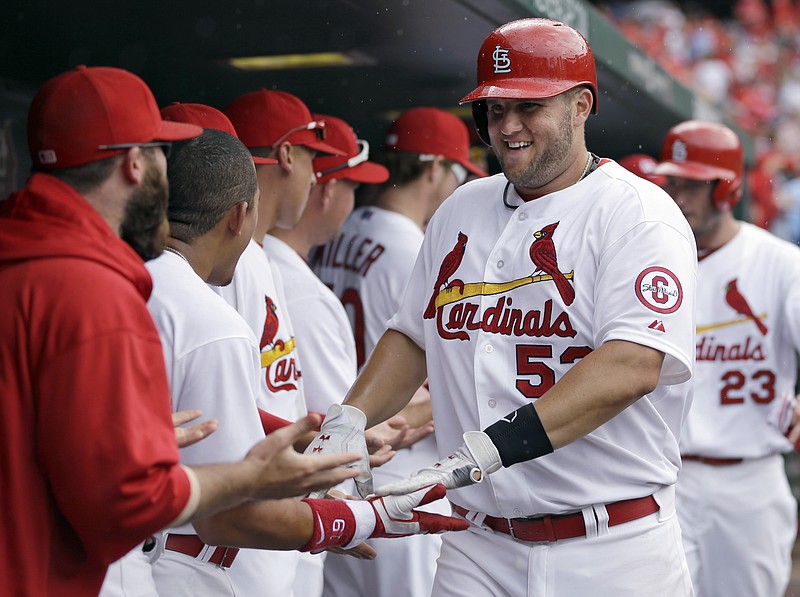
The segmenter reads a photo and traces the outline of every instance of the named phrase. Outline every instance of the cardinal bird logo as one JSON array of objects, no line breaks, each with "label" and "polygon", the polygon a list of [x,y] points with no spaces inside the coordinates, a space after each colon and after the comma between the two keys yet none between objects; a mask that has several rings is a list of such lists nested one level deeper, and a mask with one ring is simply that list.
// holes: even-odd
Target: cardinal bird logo
[{"label": "cardinal bird logo", "polygon": [[[446,255],[441,264],[429,303],[424,313],[424,319],[432,319],[436,313],[436,300],[439,290],[457,270],[462,262],[468,238],[466,235],[459,231],[457,241],[452,250]],[[457,286],[463,291],[464,283],[460,280],[456,279],[447,284],[446,288],[451,288]]]},{"label": "cardinal bird logo", "polygon": [[261,339],[260,346],[262,350],[266,347],[272,344],[275,337],[278,331],[279,323],[276,306],[270,297],[266,296],[265,298],[267,314]]},{"label": "cardinal bird logo", "polygon": [[563,301],[567,306],[571,305],[575,298],[575,290],[564,275],[559,269],[556,251],[552,236],[559,222],[548,225],[533,233],[534,240],[529,249],[529,255],[536,268],[551,276]]},{"label": "cardinal bird logo", "polygon": [[728,305],[732,307],[737,313],[753,321],[758,328],[761,334],[765,336],[769,330],[763,323],[753,312],[745,298],[737,288],[737,279],[732,279],[726,286],[726,292],[725,299]]}]

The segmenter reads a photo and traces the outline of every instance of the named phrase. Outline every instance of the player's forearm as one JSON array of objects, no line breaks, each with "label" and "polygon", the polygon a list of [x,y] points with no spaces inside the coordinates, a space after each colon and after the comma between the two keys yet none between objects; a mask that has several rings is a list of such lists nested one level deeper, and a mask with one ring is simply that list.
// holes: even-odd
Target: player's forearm
[{"label": "player's forearm", "polygon": [[302,548],[311,538],[314,528],[311,509],[306,503],[296,499],[254,501],[243,504],[235,508],[220,512],[208,518],[197,520],[193,523],[199,537],[206,543],[213,545],[223,545],[247,548],[279,550],[293,550]]},{"label": "player's forearm", "polygon": [[404,407],[399,414],[405,418],[410,427],[415,428],[421,427],[431,422],[432,418],[432,410],[430,400],[422,402],[415,402],[413,401]]},{"label": "player's forearm", "polygon": [[593,351],[566,373],[560,381],[535,404],[536,411],[554,449],[564,446],[584,436],[613,418],[644,395],[652,391],[657,385],[664,354],[654,349],[626,341],[610,341]]},{"label": "player's forearm", "polygon": [[255,491],[252,480],[254,476],[251,464],[245,461],[232,463],[185,467],[189,469],[189,476],[194,478],[192,485],[192,496],[190,500],[190,511],[184,512],[180,519],[169,526],[176,526],[185,522],[210,516],[222,510],[236,507],[252,498]]},{"label": "player's forearm", "polygon": [[344,403],[360,409],[367,415],[367,427],[377,424],[396,414],[407,405],[409,401],[426,377],[425,353],[409,338],[403,334],[394,330],[387,330],[380,340],[346,397]]}]

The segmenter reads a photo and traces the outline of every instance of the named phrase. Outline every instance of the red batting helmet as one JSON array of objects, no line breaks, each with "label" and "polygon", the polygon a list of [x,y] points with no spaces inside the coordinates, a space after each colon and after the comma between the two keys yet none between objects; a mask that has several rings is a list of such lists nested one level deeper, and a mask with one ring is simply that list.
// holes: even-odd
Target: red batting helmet
[{"label": "red batting helmet", "polygon": [[594,56],[586,39],[576,30],[560,22],[547,19],[529,18],[510,22],[493,31],[482,44],[477,61],[478,86],[459,103],[473,102],[473,115],[478,133],[483,141],[489,144],[487,113],[485,100],[489,98],[522,99],[535,99],[552,97],[579,86],[586,85],[591,90],[593,97],[592,113],[597,113],[597,80]]},{"label": "red batting helmet", "polygon": [[731,210],[741,198],[744,164],[743,151],[740,139],[736,133],[726,126],[718,123],[697,121],[686,121],[675,126],[669,131],[662,146],[661,162],[655,170],[655,174],[705,181],[718,181],[712,194],[716,207],[721,210]]}]

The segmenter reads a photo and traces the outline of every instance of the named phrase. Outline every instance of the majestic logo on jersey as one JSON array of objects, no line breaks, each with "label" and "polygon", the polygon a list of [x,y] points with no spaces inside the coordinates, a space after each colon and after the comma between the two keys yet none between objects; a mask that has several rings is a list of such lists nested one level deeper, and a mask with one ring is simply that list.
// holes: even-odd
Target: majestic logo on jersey
[{"label": "majestic logo on jersey", "polygon": [[651,310],[663,314],[674,313],[681,306],[683,296],[681,284],[677,277],[669,270],[659,266],[645,268],[636,279],[635,288],[636,295],[642,304]]},{"label": "majestic logo on jersey", "polygon": [[495,48],[492,54],[492,57],[494,65],[494,74],[503,74],[512,72],[511,66],[511,62],[508,49],[503,48],[498,44]]},{"label": "majestic logo on jersey", "polygon": [[726,292],[725,299],[727,304],[735,310],[739,314],[744,316],[746,320],[752,320],[762,335],[766,336],[768,329],[762,322],[760,317],[756,317],[744,296],[740,292],[737,287],[737,279],[733,279],[725,286]]},{"label": "majestic logo on jersey", "polygon": [[559,222],[555,222],[544,227],[533,234],[534,240],[529,249],[529,254],[533,263],[538,269],[551,277],[562,299],[567,306],[571,305],[575,298],[575,291],[565,275],[559,270],[555,246],[552,236]]},{"label": "majestic logo on jersey", "polygon": [[665,332],[666,331],[662,320],[655,320],[647,327],[650,329],[661,332]]},{"label": "majestic logo on jersey", "polygon": [[266,316],[264,327],[260,343],[261,355],[261,369],[266,369],[265,373],[267,386],[271,392],[289,391],[297,389],[296,380],[301,377],[301,373],[292,354],[295,348],[295,341],[293,337],[286,341],[276,338],[280,325],[277,307],[271,297],[265,296]]},{"label": "majestic logo on jersey", "polygon": [[672,161],[679,162],[685,162],[688,157],[688,151],[686,145],[682,141],[678,139],[673,144],[671,149],[672,157]]}]

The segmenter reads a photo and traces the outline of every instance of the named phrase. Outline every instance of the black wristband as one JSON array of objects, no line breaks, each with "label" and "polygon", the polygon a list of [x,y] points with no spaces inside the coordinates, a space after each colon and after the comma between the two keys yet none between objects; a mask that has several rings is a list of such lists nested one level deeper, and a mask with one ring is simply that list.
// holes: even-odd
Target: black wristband
[{"label": "black wristband", "polygon": [[489,426],[484,431],[490,438],[498,450],[503,466],[507,467],[517,463],[531,460],[554,451],[551,443],[532,403],[520,408]]}]

